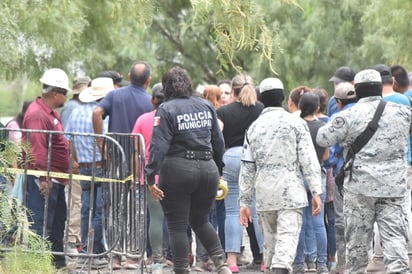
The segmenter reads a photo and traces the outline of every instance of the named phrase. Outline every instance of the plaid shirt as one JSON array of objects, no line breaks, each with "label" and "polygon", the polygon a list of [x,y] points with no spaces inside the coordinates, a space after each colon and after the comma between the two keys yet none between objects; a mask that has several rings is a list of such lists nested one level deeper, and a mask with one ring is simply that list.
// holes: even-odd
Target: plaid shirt
[{"label": "plaid shirt", "polygon": [[[92,114],[94,109],[97,105],[96,101],[87,104],[83,104],[74,109],[70,116],[66,126],[65,132],[75,133],[74,132],[95,134],[94,133],[92,118]],[[74,143],[75,148],[77,156],[77,161],[80,163],[90,163],[94,161],[101,161],[102,157],[100,152],[95,141],[95,136],[86,136],[66,135],[66,139],[67,138]],[[108,131],[108,117],[105,118],[103,125],[103,135]],[[95,152],[95,158],[93,157]]]}]

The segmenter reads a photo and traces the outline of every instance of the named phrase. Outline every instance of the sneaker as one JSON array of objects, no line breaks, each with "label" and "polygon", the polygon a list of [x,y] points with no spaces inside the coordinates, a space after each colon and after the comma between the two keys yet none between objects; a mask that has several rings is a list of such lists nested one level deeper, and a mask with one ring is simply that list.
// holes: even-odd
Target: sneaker
[{"label": "sneaker", "polygon": [[329,274],[329,271],[327,266],[325,265],[318,265],[317,272],[319,274]]},{"label": "sneaker", "polygon": [[258,264],[253,261],[248,264],[240,266],[240,269],[251,270],[256,270],[256,271],[260,270],[261,264]]},{"label": "sneaker", "polygon": [[151,273],[154,274],[162,274],[163,272],[163,264],[159,263],[155,263],[151,265]]},{"label": "sneaker", "polygon": [[108,261],[104,258],[93,258],[92,261],[91,268],[94,269],[100,269],[104,268],[108,265]]},{"label": "sneaker", "polygon": [[334,271],[337,267],[337,262],[333,261],[329,261],[328,263],[328,267],[329,271]]},{"label": "sneaker", "polygon": [[385,266],[383,262],[383,258],[381,257],[373,257],[372,261],[368,264],[367,268],[367,272],[384,272],[385,268]]},{"label": "sneaker", "polygon": [[77,263],[76,267],[81,269],[85,267],[88,267],[89,261],[90,259],[91,261],[91,269],[95,269],[94,270],[105,268],[108,264],[108,261],[104,258],[93,258],[83,257],[79,257],[77,261]]},{"label": "sneaker", "polygon": [[316,266],[314,262],[309,261],[307,262],[306,263],[306,268],[305,270],[309,272],[316,272]]},{"label": "sneaker", "polygon": [[244,266],[250,264],[250,260],[242,253],[241,253],[237,255],[236,261],[238,266]]},{"label": "sneaker", "polygon": [[76,244],[77,243],[69,242],[68,242],[65,247],[65,251],[68,256],[75,254],[75,255],[79,253],[78,248]]},{"label": "sneaker", "polygon": [[193,271],[202,272],[206,271],[207,272],[211,272],[213,270],[211,266],[208,261],[197,261],[194,268],[193,267]]},{"label": "sneaker", "polygon": [[297,264],[293,265],[293,274],[305,274],[305,266],[300,264]]}]

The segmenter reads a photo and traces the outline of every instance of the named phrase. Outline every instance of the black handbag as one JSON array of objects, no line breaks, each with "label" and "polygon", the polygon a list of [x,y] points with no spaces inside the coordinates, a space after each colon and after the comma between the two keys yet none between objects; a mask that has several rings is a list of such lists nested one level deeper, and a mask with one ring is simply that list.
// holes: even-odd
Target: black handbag
[{"label": "black handbag", "polygon": [[376,110],[372,119],[368,124],[366,128],[355,140],[351,145],[345,158],[344,163],[337,173],[335,177],[335,182],[338,188],[340,194],[343,196],[342,189],[343,191],[344,179],[348,173],[351,177],[352,171],[352,167],[356,152],[357,154],[361,150],[363,146],[367,144],[376,131],[378,127],[378,123],[381,116],[385,107],[386,103],[383,99],[381,99]]}]

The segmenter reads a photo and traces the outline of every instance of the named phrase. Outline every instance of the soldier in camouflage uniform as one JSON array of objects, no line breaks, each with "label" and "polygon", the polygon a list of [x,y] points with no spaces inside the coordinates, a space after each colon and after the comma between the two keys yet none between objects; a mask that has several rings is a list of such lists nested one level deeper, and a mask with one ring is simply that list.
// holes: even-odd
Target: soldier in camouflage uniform
[{"label": "soldier in camouflage uniform", "polygon": [[[371,246],[374,221],[379,226],[385,265],[385,273],[409,273],[409,262],[407,253],[408,227],[405,208],[406,176],[406,165],[407,139],[410,133],[412,116],[411,109],[403,105],[387,102],[386,106],[380,119],[378,129],[369,141],[355,156],[350,176],[345,177],[344,192],[344,206],[346,253],[346,266],[345,273],[366,273],[368,261],[368,252]],[[318,131],[317,140],[318,144],[326,147],[339,143],[348,151],[349,147],[372,119],[382,95],[381,75],[375,70],[369,69],[359,72],[355,77],[355,89],[358,101],[355,105],[334,115],[332,120]]]},{"label": "soldier in camouflage uniform", "polygon": [[308,205],[307,196],[303,181],[302,174],[306,178],[313,196],[313,214],[319,214],[321,209],[321,201],[319,196],[322,192],[321,185],[321,171],[308,128],[303,119],[286,111],[281,105],[284,98],[283,84],[278,78],[266,78],[260,85],[260,90],[265,108],[260,116],[247,131],[243,151],[240,179],[240,217],[242,225],[246,225],[251,218],[252,194],[256,193],[256,206],[264,236],[265,247],[264,256],[267,266],[272,273],[288,273],[292,268],[292,263],[295,256],[302,222],[302,208]]}]

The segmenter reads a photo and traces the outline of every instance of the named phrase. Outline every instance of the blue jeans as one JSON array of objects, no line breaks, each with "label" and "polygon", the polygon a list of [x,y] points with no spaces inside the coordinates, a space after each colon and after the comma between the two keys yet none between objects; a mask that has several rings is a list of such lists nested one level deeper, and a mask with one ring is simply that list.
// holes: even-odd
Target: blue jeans
[{"label": "blue jeans", "polygon": [[[103,240],[102,229],[102,188],[100,183],[94,183],[94,190],[91,194],[91,181],[80,181],[82,191],[81,200],[82,198],[81,219],[81,233],[83,248],[85,250],[87,250],[88,243],[89,225],[91,203],[91,199],[93,196],[93,208],[91,222],[92,220],[92,227],[94,231],[93,246],[93,253],[96,254],[104,253],[104,249],[102,241]],[[92,175],[92,168],[80,167],[80,174],[90,176]],[[102,168],[95,168],[94,177],[101,177],[102,173]]]},{"label": "blue jeans", "polygon": [[154,199],[149,190],[146,186],[147,203],[148,211],[150,215],[150,221],[148,229],[148,236],[149,234],[148,240],[150,240],[150,248],[154,263],[163,263],[163,249],[162,245],[163,243],[163,232],[164,214],[161,205],[159,201]]},{"label": "blue jeans", "polygon": [[[242,147],[232,147],[226,151],[223,157],[223,161],[226,165],[223,169],[223,178],[228,182],[228,194],[224,201],[225,201],[226,218],[225,219],[225,251],[228,252],[240,253],[240,248],[242,243],[243,229],[239,221],[239,213],[240,209],[238,204],[239,194],[239,180],[241,161]],[[263,236],[260,229],[254,201],[254,206],[251,208],[253,223],[260,251],[263,252]]]},{"label": "blue jeans", "polygon": [[210,221],[211,223],[218,232],[218,235],[223,249],[225,249],[225,213],[226,215],[224,200],[216,200],[212,208],[210,215]]},{"label": "blue jeans", "polygon": [[[64,190],[65,186],[57,183],[53,183],[53,188],[49,196],[48,200],[46,232],[45,233],[52,244],[52,251],[63,252],[63,240],[67,210]],[[45,201],[44,197],[40,194],[39,188],[35,182],[36,177],[32,175],[27,175],[27,193],[26,206],[32,212],[28,212],[28,218],[29,222],[32,222],[30,229],[34,230],[39,235],[43,235],[44,209]],[[64,260],[64,256],[55,256],[54,261]]]},{"label": "blue jeans", "polygon": [[[299,265],[303,265],[305,260],[304,256],[305,250],[310,251],[314,249],[316,250],[317,264],[320,265],[327,265],[327,239],[324,218],[324,203],[326,196],[326,186],[325,181],[326,177],[322,173],[322,190],[323,192],[320,196],[322,203],[322,208],[320,213],[316,216],[312,216],[312,208],[311,204],[312,196],[310,192],[307,192],[308,197],[309,206],[303,208],[303,219],[301,231],[295,259],[293,264]],[[314,246],[308,246],[312,245],[310,239],[308,242],[305,237],[314,235],[316,240]],[[313,231],[309,231],[312,226]],[[313,263],[313,258],[309,258]]]},{"label": "blue jeans", "polygon": [[227,181],[228,185],[228,193],[225,199],[225,208],[226,212],[225,221],[225,252],[231,252],[240,253],[240,249],[242,241],[242,236],[243,228],[240,224],[239,219],[239,213],[240,209],[238,204],[239,192],[239,179],[241,160],[242,147],[233,147],[226,151],[223,157],[223,161],[225,165],[223,169],[223,179]]},{"label": "blue jeans", "polygon": [[326,203],[325,204],[325,218],[327,222],[325,223],[327,234],[327,246],[328,256],[335,256],[336,252],[336,247],[335,226],[335,217],[333,201]]}]

